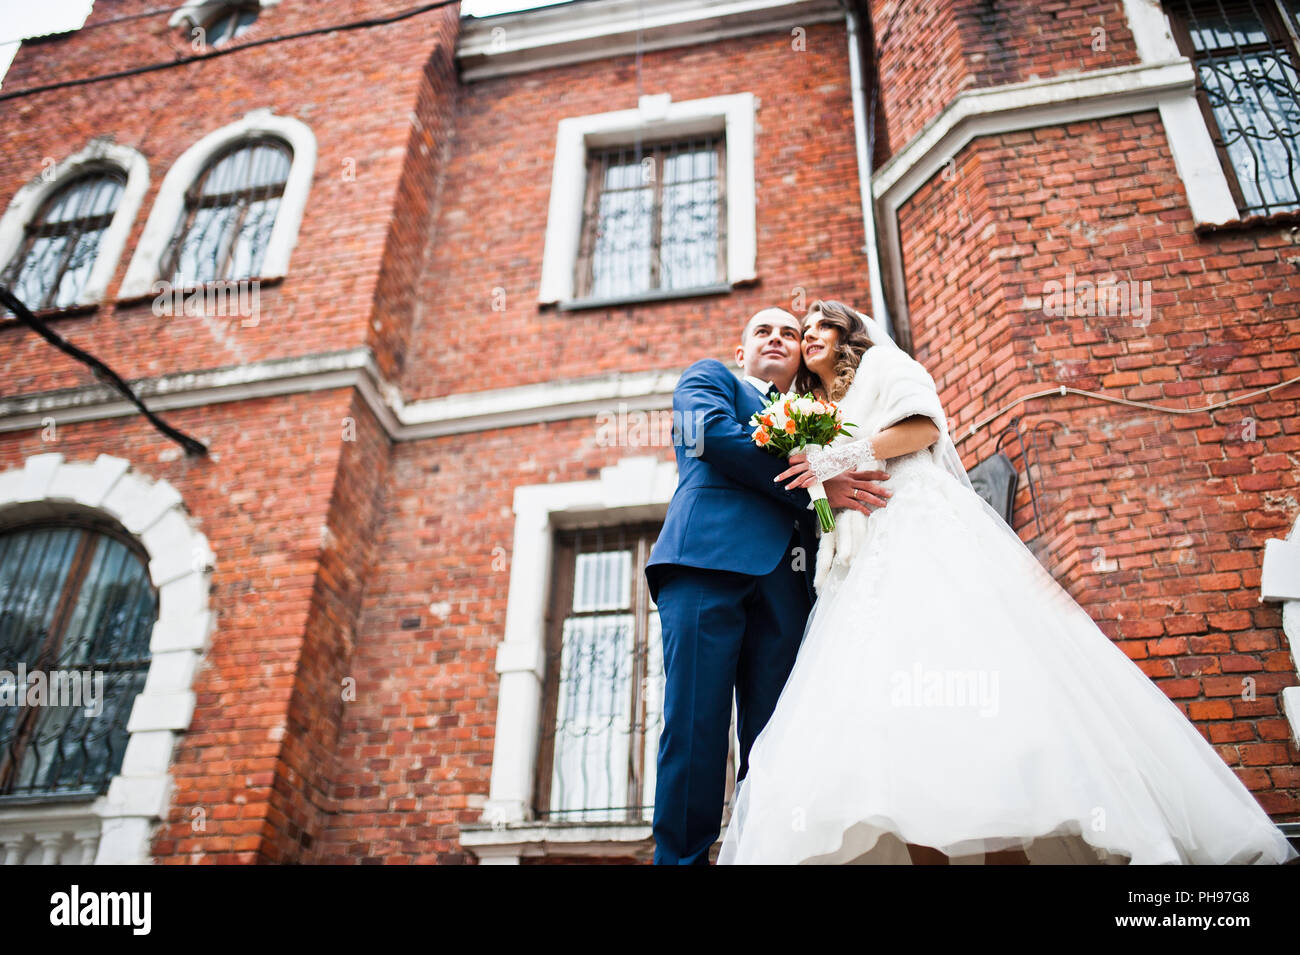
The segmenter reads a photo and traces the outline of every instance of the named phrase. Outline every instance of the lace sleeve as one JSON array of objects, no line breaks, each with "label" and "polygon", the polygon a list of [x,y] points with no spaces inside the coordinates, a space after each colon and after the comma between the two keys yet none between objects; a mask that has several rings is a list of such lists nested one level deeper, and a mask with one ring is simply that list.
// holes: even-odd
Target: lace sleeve
[{"label": "lace sleeve", "polygon": [[824,447],[813,447],[806,449],[805,453],[812,472],[819,481],[824,482],[848,470],[882,470],[882,463],[876,456],[870,440],[864,436],[863,438],[840,442]]}]

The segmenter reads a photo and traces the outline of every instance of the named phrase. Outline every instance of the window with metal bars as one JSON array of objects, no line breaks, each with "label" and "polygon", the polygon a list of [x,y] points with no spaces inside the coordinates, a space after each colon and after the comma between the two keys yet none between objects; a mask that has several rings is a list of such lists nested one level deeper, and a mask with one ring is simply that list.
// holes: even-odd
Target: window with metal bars
[{"label": "window with metal bars", "polygon": [[588,170],[582,229],[575,275],[575,298],[596,300],[645,297],[694,289],[715,290],[726,283],[726,223],[725,136],[721,133],[662,142],[593,149],[588,153]]},{"label": "window with metal bars", "polygon": [[212,46],[217,46],[244,33],[257,18],[260,11],[260,3],[245,3],[225,5],[213,16],[209,18],[203,28],[206,42]]},{"label": "window with metal bars", "polygon": [[[110,780],[120,769],[128,738],[127,723],[135,698],[143,687],[150,662],[149,642],[157,614],[157,598],[143,557],[134,542],[114,530],[85,523],[44,523],[7,530],[0,539],[0,700],[0,803],[81,796],[89,799],[105,791]],[[77,680],[82,684],[81,695],[68,692]]]},{"label": "window with metal bars", "polygon": [[[661,524],[649,523],[557,532],[554,549],[551,608],[547,624],[546,674],[535,810],[537,818],[559,822],[627,822],[644,825],[652,821],[659,737],[663,719],[664,674],[659,616],[644,577],[645,565]],[[727,776],[727,800],[734,788],[735,756],[733,738]]]},{"label": "window with metal bars", "polygon": [[[0,276],[0,283],[10,288],[14,295],[32,311],[65,308],[76,303],[93,268],[101,241],[115,214],[126,183],[126,174],[115,168],[97,168],[82,172],[47,198],[25,229],[23,242]],[[0,310],[0,319],[13,320],[17,317],[9,309]]]},{"label": "window with metal bars", "polygon": [[162,274],[176,288],[189,288],[207,283],[258,277],[292,162],[292,151],[286,142],[271,137],[235,143],[213,157],[185,195],[184,208],[163,259]]},{"label": "window with metal bars", "polygon": [[1208,0],[1166,0],[1165,6],[1179,49],[1193,61],[1197,75],[1197,97],[1241,217],[1300,210],[1300,9],[1300,0]]}]

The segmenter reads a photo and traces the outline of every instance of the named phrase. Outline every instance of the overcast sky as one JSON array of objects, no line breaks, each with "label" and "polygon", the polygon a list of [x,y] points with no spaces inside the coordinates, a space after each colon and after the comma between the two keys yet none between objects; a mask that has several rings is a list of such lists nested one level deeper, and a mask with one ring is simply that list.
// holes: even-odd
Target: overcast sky
[{"label": "overcast sky", "polygon": [[[23,38],[76,29],[83,25],[93,4],[92,0],[40,0],[39,4],[27,0],[0,0],[0,58],[0,85]],[[466,15],[481,16],[548,5],[562,0],[467,0],[462,0],[461,12]],[[159,2],[158,7],[179,6],[179,0],[172,0],[168,3]],[[421,0],[411,0],[410,7],[418,6]]]}]

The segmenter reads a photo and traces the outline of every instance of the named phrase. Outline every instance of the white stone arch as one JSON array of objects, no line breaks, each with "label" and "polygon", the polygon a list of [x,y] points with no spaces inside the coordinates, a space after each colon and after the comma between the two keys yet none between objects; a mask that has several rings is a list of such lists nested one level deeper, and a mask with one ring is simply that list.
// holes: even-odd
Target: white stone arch
[{"label": "white stone arch", "polygon": [[195,704],[193,679],[215,627],[209,594],[214,556],[205,536],[195,527],[174,487],[164,480],[154,481],[132,470],[127,460],[102,454],[92,463],[66,462],[60,453],[31,456],[22,467],[0,473],[0,523],[6,513],[57,515],[70,504],[110,516],[138,540],[148,554],[148,571],[159,596],[159,610],[150,641],[151,660],[144,687],[136,698],[127,725],[129,737],[121,768],[104,794],[87,804],[0,808],[0,863],[39,863],[150,864],[150,843],[154,828],[167,811],[172,795],[171,761],[175,743],[190,724]]},{"label": "white stone arch", "polygon": [[155,292],[154,283],[159,279],[160,263],[184,206],[184,193],[215,154],[228,145],[237,141],[263,135],[275,136],[287,142],[293,153],[289,173],[259,273],[254,279],[280,278],[287,273],[289,260],[297,239],[316,164],[317,144],[311,128],[296,118],[274,115],[267,107],[248,112],[241,120],[209,133],[178,157],[164,178],[127,272],[117,295],[119,300],[135,299]]},{"label": "white stone arch", "polygon": [[140,152],[129,146],[116,144],[105,138],[96,138],[81,150],[46,168],[17,191],[0,219],[0,268],[7,266],[22,245],[25,229],[48,197],[86,167],[112,165],[123,171],[127,180],[114,216],[101,239],[91,271],[74,304],[87,305],[102,302],[150,184],[148,162]]}]

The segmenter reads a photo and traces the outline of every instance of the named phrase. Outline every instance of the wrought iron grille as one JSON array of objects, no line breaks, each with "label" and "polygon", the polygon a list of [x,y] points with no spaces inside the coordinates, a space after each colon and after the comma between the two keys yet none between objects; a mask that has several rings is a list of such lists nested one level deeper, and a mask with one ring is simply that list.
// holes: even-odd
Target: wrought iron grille
[{"label": "wrought iron grille", "polygon": [[644,580],[644,566],[658,528],[655,524],[574,531],[557,535],[552,616],[548,630],[547,671],[537,815],[567,821],[611,821],[636,819],[652,807],[658,739],[662,721],[663,676],[658,616]]},{"label": "wrought iron grille", "polygon": [[[66,307],[75,303],[92,270],[103,235],[117,210],[125,184],[125,176],[117,169],[98,169],[79,176],[49,197],[26,227],[23,242],[0,279],[32,311]],[[1,319],[16,319],[12,311],[5,309],[0,311]]]},{"label": "wrought iron grille", "polygon": [[1194,61],[1198,79],[1198,98],[1240,213],[1245,216],[1300,210],[1300,45],[1296,38],[1300,19],[1300,0],[1239,0],[1235,2],[1180,0],[1166,4],[1180,50]]},{"label": "wrought iron grille", "polygon": [[575,297],[599,299],[714,286],[725,281],[725,137],[718,134],[684,140],[595,150],[590,154],[576,281]]},{"label": "wrought iron grille", "polygon": [[[547,629],[547,666],[534,815],[551,821],[648,823],[652,820],[659,738],[663,720],[664,673],[659,616],[645,580],[644,567],[661,525],[649,523],[561,532],[556,535],[551,609]],[[727,778],[728,799],[735,785],[734,714]]]},{"label": "wrought iron grille", "polygon": [[217,46],[244,33],[257,18],[260,8],[259,4],[233,4],[219,10],[217,14],[209,20],[205,28],[206,40],[209,45]]},{"label": "wrought iron grille", "polygon": [[0,700],[0,801],[71,795],[93,796],[104,792],[110,779],[119,771],[128,738],[127,721],[136,696],[142,690],[150,661],[149,643],[158,605],[143,558],[126,538],[86,526],[44,524],[8,531],[0,539]]},{"label": "wrought iron grille", "polygon": [[240,142],[214,158],[186,193],[185,206],[164,259],[164,273],[175,288],[187,288],[217,281],[254,278],[259,274],[293,158],[289,146],[278,139],[267,139]]}]

